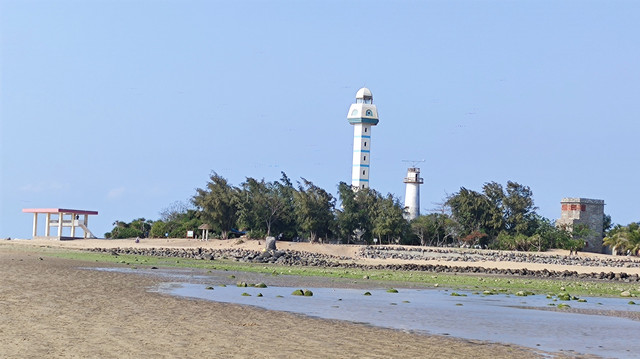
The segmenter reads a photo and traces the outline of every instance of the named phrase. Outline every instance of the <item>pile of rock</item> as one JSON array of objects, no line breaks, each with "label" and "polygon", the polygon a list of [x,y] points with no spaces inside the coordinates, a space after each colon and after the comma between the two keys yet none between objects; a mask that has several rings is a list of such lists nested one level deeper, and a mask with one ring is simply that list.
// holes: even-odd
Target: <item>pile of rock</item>
[{"label": "pile of rock", "polygon": [[284,251],[272,250],[259,251],[244,249],[220,249],[198,248],[121,248],[93,248],[88,250],[93,252],[110,253],[113,255],[134,255],[179,258],[204,260],[225,259],[229,259],[241,262],[262,263],[274,263],[293,266],[297,265],[304,266],[312,266],[333,267],[338,266],[340,261],[348,260],[353,258],[288,250]]},{"label": "pile of rock", "polygon": [[444,248],[415,248],[380,246],[368,246],[362,248],[359,253],[359,257],[370,259],[390,259],[413,260],[437,260],[459,262],[497,261],[508,262],[533,263],[561,265],[575,265],[595,267],[640,268],[640,259],[628,257],[617,257],[605,258],[597,257],[553,255],[542,254],[535,252],[522,252]]}]

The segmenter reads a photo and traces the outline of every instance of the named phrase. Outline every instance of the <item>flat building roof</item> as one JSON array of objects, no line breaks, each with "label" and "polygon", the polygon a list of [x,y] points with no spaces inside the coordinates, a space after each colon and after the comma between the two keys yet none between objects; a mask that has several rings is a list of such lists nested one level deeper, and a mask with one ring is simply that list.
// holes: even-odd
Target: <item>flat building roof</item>
[{"label": "flat building roof", "polygon": [[98,211],[84,210],[73,209],[57,208],[26,208],[21,211],[25,213],[68,213],[88,215],[98,215]]}]

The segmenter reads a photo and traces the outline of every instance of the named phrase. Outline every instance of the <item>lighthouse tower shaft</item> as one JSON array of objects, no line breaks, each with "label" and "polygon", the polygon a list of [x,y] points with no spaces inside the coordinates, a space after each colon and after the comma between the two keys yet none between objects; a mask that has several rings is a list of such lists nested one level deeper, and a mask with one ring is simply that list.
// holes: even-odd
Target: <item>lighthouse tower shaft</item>
[{"label": "lighthouse tower shaft", "polygon": [[403,181],[406,185],[405,200],[405,208],[408,210],[404,217],[408,220],[412,220],[416,218],[420,215],[420,185],[423,184],[423,180],[420,176],[420,169],[418,168],[412,167],[408,169],[407,176]]},{"label": "lighthouse tower shaft", "polygon": [[370,163],[371,147],[371,128],[379,122],[377,109],[373,102],[371,91],[366,88],[361,88],[356,95],[356,103],[351,104],[347,117],[350,124],[354,126],[353,156],[352,179],[352,187],[355,189],[362,189],[369,188]]}]

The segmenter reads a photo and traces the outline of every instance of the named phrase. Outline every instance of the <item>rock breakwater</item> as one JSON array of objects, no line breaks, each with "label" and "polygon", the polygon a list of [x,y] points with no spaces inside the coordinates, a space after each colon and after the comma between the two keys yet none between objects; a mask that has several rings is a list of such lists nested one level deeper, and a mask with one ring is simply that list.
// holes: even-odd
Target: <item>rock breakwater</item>
[{"label": "rock breakwater", "polygon": [[[440,273],[481,274],[559,279],[585,279],[630,282],[640,282],[640,275],[621,272],[605,272],[579,273],[575,271],[531,270],[525,268],[521,269],[487,268],[471,265],[464,266],[456,265],[401,263],[403,264],[381,264],[373,265],[354,262],[356,258],[291,250],[275,251],[258,251],[243,249],[176,248],[91,248],[91,252],[109,253],[113,255],[134,255],[207,260],[224,259],[252,263],[271,263],[288,266],[302,266],[370,270],[417,271]],[[529,258],[531,263],[564,264],[577,264],[596,267],[589,258],[560,258],[563,256],[537,256],[530,253],[503,253],[496,251],[481,253],[477,251],[460,252],[446,249],[426,249],[420,248],[406,250],[395,247],[363,247],[358,256],[363,258],[394,259],[416,259],[414,254],[421,254],[427,250],[431,253],[450,255],[454,252],[462,257],[453,261],[467,261],[471,262],[496,260],[500,261],[527,262]],[[637,266],[637,261],[626,262],[613,260],[600,261],[611,267]]]}]

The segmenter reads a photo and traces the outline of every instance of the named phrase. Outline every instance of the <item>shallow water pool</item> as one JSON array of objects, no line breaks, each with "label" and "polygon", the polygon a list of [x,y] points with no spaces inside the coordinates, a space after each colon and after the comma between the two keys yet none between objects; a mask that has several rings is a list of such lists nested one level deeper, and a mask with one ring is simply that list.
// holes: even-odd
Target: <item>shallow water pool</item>
[{"label": "shallow water pool", "polygon": [[[452,297],[450,291],[425,289],[421,290],[411,289],[401,290],[397,293],[389,293],[381,289],[368,291],[372,295],[364,296],[365,290],[350,289],[310,288],[313,293],[312,297],[292,296],[292,292],[299,288],[285,287],[256,288],[252,287],[216,287],[212,290],[201,284],[183,283],[167,283],[158,290],[173,295],[261,307],[266,309],[298,313],[320,318],[344,320],[409,331],[452,336],[461,338],[510,343],[550,351],[572,351],[617,358],[636,357],[640,350],[640,345],[637,338],[640,333],[640,322],[629,319],[599,315],[567,313],[521,308],[521,306],[532,307],[545,307],[552,301],[541,295],[522,297],[502,295],[480,295],[459,291],[463,296]],[[623,300],[608,298],[588,298],[588,303],[568,302],[574,308],[618,310],[636,309]],[[251,296],[242,296],[244,292]]]}]

